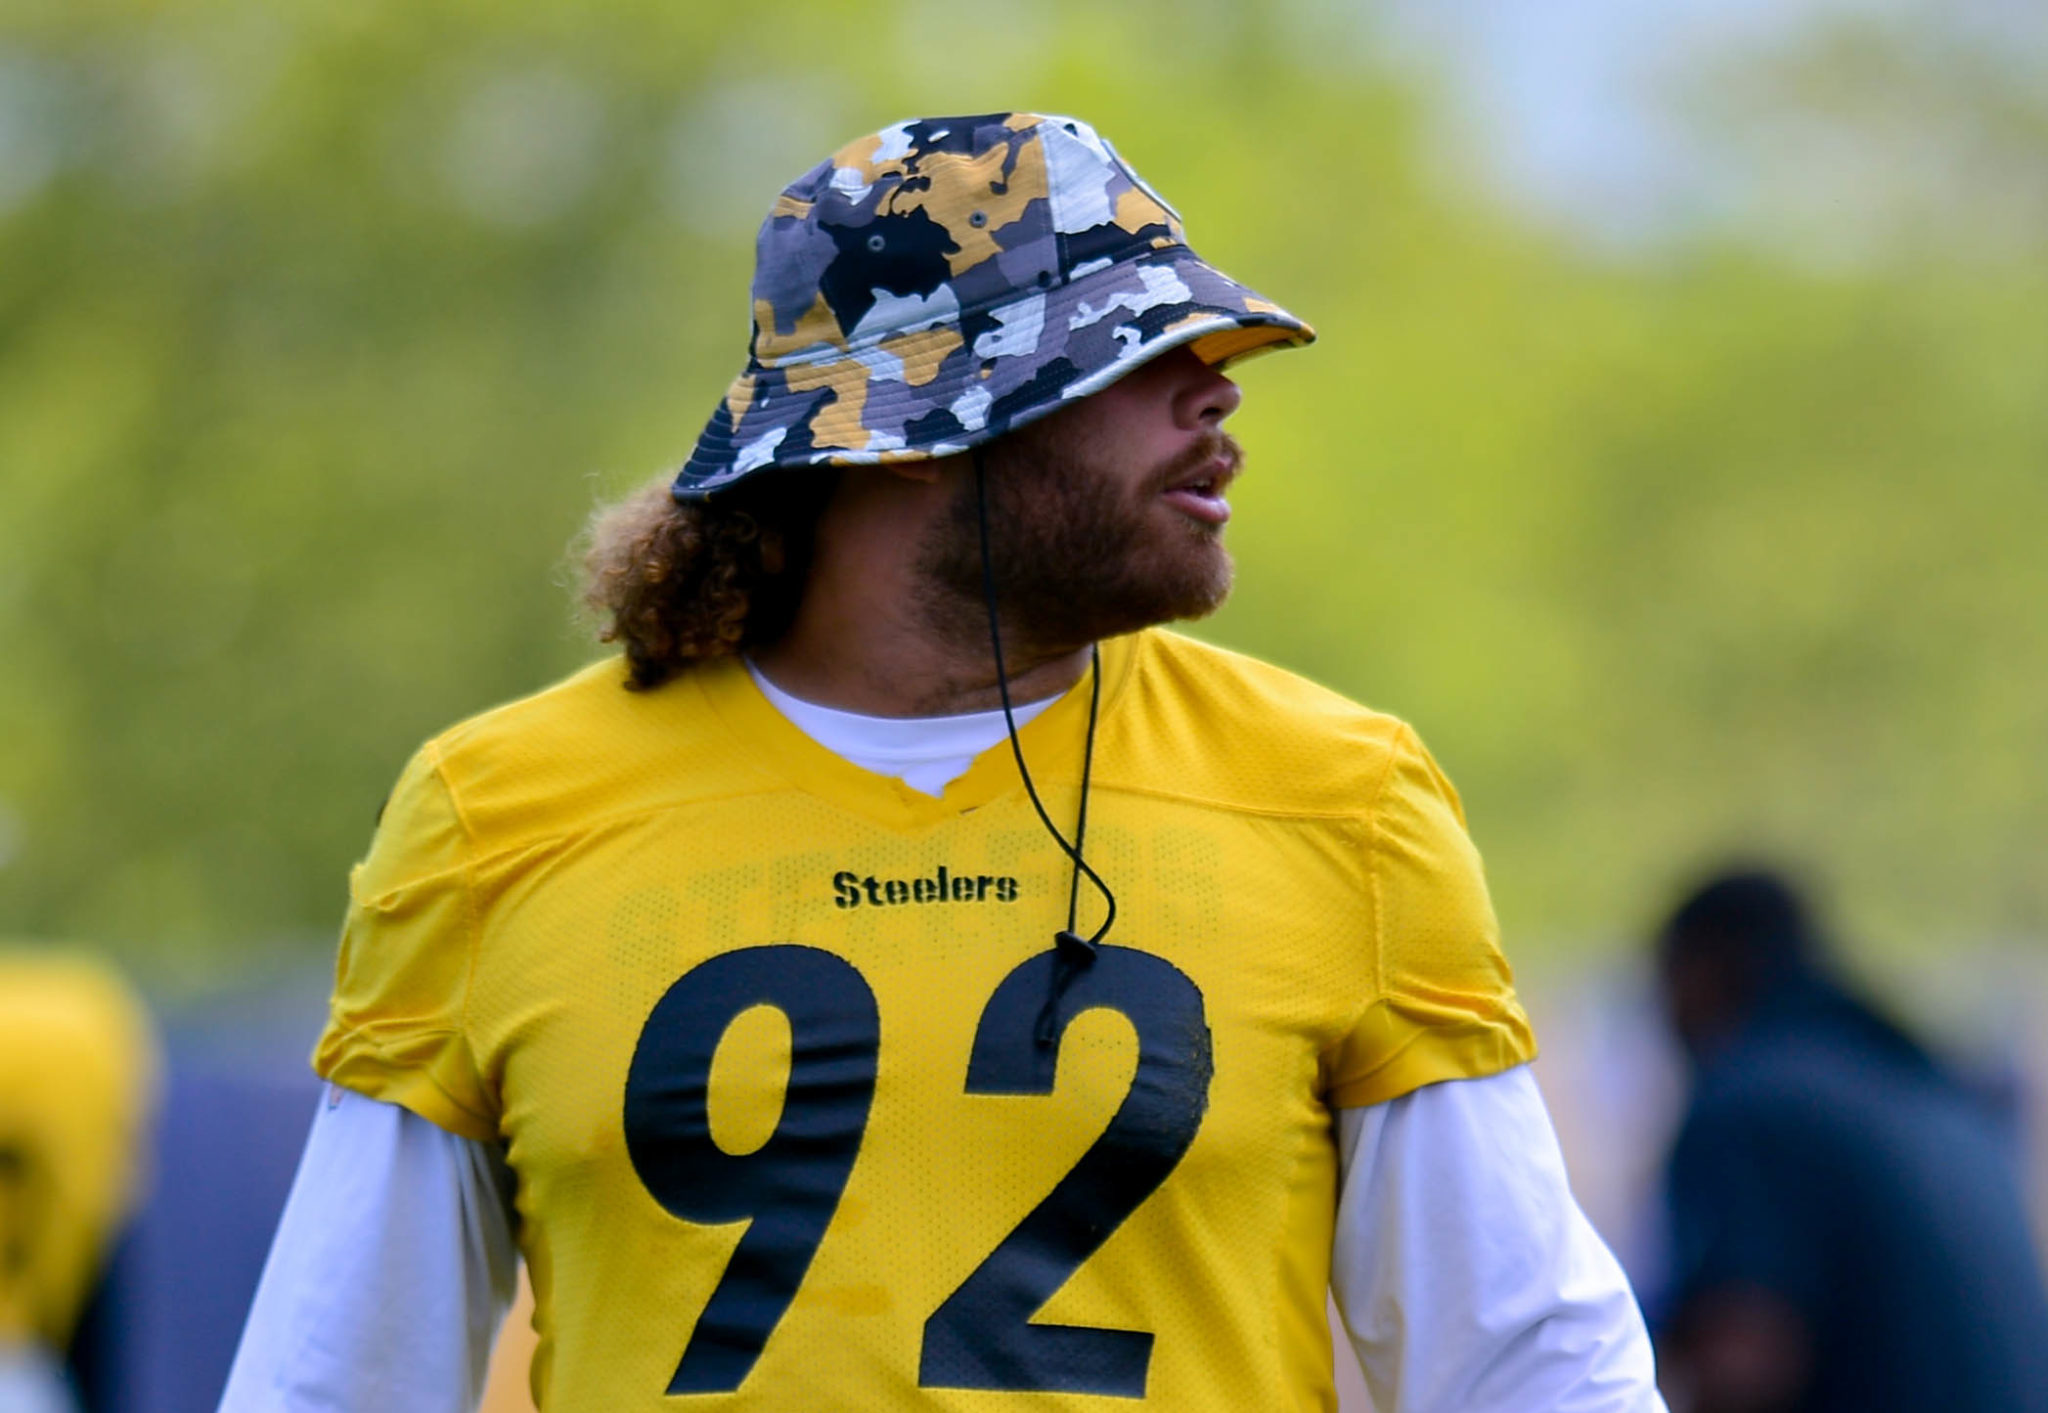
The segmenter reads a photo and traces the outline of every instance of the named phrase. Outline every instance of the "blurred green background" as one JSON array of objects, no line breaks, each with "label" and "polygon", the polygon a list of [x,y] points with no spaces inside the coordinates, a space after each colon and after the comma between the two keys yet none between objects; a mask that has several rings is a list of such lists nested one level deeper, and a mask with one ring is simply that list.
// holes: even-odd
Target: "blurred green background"
[{"label": "blurred green background", "polygon": [[[564,548],[593,504],[679,460],[744,355],[753,228],[778,187],[846,139],[909,114],[1035,108],[1087,116],[1183,211],[1198,250],[1318,324],[1319,346],[1246,366],[1237,598],[1202,634],[1270,657],[1416,722],[1463,791],[1517,961],[1540,969],[1629,944],[1698,867],[1732,853],[1786,858],[1826,883],[1857,942],[1892,959],[2048,934],[2048,23],[2026,5],[1795,5],[1789,18],[1665,53],[1632,106],[1587,112],[1591,146],[1635,155],[1603,189],[1545,183],[1505,162],[1514,91],[1444,15],[1328,4],[687,4],[424,0],[16,0],[0,24],[0,933],[92,940],[171,992],[322,957],[379,802],[412,746],[452,720],[539,686],[598,651],[573,618]],[[1531,64],[1542,57],[1495,22],[1488,42]]]}]

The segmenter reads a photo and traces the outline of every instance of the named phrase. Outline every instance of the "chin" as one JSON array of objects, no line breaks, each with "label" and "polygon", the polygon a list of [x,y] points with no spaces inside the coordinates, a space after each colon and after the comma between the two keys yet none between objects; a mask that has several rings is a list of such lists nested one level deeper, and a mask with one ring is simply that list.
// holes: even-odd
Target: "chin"
[{"label": "chin", "polygon": [[1205,529],[1199,540],[1192,548],[1195,552],[1186,556],[1182,572],[1182,582],[1190,611],[1182,616],[1199,617],[1215,611],[1229,595],[1234,583],[1234,561],[1222,544],[1219,532]]},{"label": "chin", "polygon": [[1213,536],[1208,536],[1197,554],[1176,553],[1171,564],[1161,566],[1144,580],[1150,592],[1133,596],[1133,609],[1143,608],[1131,615],[1135,620],[1119,631],[1130,631],[1167,622],[1201,620],[1218,610],[1226,600],[1234,583],[1234,563]]},{"label": "chin", "polygon": [[1193,621],[1208,617],[1222,607],[1229,595],[1232,584],[1227,574],[1224,580],[1199,597],[1191,597],[1180,612],[1170,621]]}]

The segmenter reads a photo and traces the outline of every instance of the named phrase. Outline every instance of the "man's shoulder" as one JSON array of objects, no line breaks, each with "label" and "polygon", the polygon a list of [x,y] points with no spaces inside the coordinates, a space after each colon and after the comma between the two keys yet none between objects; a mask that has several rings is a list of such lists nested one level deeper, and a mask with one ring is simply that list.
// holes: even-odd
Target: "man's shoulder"
[{"label": "man's shoulder", "polygon": [[[761,776],[739,749],[690,673],[648,690],[629,690],[623,657],[600,660],[529,696],[483,711],[438,734],[426,747],[468,829],[480,844],[509,843],[526,834],[565,832],[597,818],[654,809],[696,798],[741,793],[760,786]],[[739,671],[736,665],[716,662],[693,672]]]},{"label": "man's shoulder", "polygon": [[1299,674],[1256,657],[1163,628],[1146,631],[1139,639],[1147,655],[1146,672],[1171,678],[1176,685],[1205,695],[1216,705],[1233,709],[1247,716],[1282,718],[1315,729],[1384,734],[1400,730],[1400,719],[1361,704]]},{"label": "man's shoulder", "polygon": [[1397,752],[1420,749],[1406,723],[1269,662],[1157,628],[1140,635],[1128,696],[1134,766],[1132,780],[1218,804],[1266,812],[1319,815],[1357,815],[1369,807]]}]

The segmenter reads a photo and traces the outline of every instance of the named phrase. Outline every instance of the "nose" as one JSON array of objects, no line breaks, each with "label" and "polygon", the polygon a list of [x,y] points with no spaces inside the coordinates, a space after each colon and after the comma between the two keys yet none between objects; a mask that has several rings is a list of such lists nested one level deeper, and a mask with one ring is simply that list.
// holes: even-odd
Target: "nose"
[{"label": "nose", "polygon": [[1237,384],[1217,369],[1205,363],[1189,349],[1181,349],[1174,355],[1181,370],[1182,382],[1175,395],[1176,422],[1189,429],[1217,427],[1236,411],[1242,400],[1242,394]]}]

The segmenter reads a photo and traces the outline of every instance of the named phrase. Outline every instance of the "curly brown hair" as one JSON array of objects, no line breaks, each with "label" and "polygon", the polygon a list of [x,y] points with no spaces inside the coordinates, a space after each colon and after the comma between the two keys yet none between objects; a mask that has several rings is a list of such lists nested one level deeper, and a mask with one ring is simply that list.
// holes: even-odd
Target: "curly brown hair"
[{"label": "curly brown hair", "polygon": [[777,639],[792,623],[808,573],[817,520],[837,483],[837,475],[823,467],[792,473],[762,474],[701,503],[679,504],[672,499],[667,476],[594,513],[583,538],[584,602],[601,620],[600,639],[622,644],[630,668],[629,689],[648,689],[659,685],[697,661],[737,654]]}]

